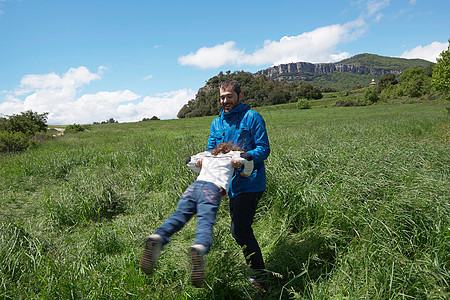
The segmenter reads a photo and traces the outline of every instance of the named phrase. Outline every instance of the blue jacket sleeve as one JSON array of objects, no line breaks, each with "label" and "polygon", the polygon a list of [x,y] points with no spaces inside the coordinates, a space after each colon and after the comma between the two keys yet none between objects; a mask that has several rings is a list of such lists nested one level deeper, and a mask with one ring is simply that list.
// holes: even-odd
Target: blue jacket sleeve
[{"label": "blue jacket sleeve", "polygon": [[216,139],[216,127],[217,127],[215,123],[217,122],[217,119],[214,119],[211,124],[210,133],[208,140],[207,147],[206,151],[211,151],[216,147],[218,143]]},{"label": "blue jacket sleeve", "polygon": [[263,162],[268,157],[270,153],[270,149],[268,137],[264,119],[262,117],[260,114],[255,112],[252,117],[250,126],[249,126],[252,130],[253,140],[255,144],[255,148],[246,152],[251,154],[255,163]]}]

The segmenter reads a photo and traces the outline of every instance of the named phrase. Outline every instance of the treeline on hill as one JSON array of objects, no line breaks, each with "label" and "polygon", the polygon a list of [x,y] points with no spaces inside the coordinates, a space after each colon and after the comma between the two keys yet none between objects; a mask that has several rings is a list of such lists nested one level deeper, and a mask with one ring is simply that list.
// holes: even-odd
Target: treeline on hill
[{"label": "treeline on hill", "polygon": [[413,67],[404,71],[400,77],[397,77],[394,73],[389,73],[382,75],[377,85],[365,88],[361,94],[361,97],[356,96],[343,98],[336,101],[335,106],[361,106],[370,105],[377,102],[388,102],[393,100],[406,98],[411,99],[423,97],[425,98],[432,99],[436,96],[432,88],[433,68],[428,68],[424,69],[419,67]]},{"label": "treeline on hill", "polygon": [[0,152],[15,152],[24,150],[35,145],[40,141],[48,137],[47,130],[47,113],[40,114],[29,110],[20,114],[4,117],[0,117]]},{"label": "treeline on hill", "polygon": [[[217,115],[220,109],[219,96],[219,87],[222,82],[228,79],[233,79],[238,81],[241,85],[244,96],[243,102],[255,107],[297,102],[302,104],[301,108],[309,108],[309,105],[303,104],[312,99],[321,99],[323,96],[322,92],[332,92],[336,90],[328,88],[322,90],[312,84],[303,82],[290,82],[267,79],[267,77],[263,75],[256,77],[249,73],[240,71],[225,75],[221,73],[209,79],[204,87],[200,88],[195,98],[184,105],[178,113],[178,118],[187,118],[213,115]],[[413,67],[404,71],[400,77],[392,73],[382,75],[377,85],[363,89],[360,86],[358,91],[349,97],[343,97],[337,100],[335,106],[360,106],[369,105],[381,101],[386,102],[393,99],[404,97],[408,97],[415,98],[427,95],[432,92],[431,86],[433,70],[432,66],[424,69],[419,67]]]},{"label": "treeline on hill", "polygon": [[417,66],[411,67],[403,71],[400,76],[390,73],[382,75],[377,85],[365,88],[363,97],[349,97],[338,100],[335,104],[336,106],[363,105],[369,105],[378,102],[387,102],[399,99],[407,99],[412,100],[416,99],[433,100],[442,97],[443,99],[450,100],[450,38],[447,50],[444,50],[437,59],[437,63],[423,67]]},{"label": "treeline on hill", "polygon": [[[93,122],[94,125],[103,124],[112,124],[119,123],[119,121],[118,121],[113,118],[110,118],[104,121],[98,122]],[[150,118],[143,118],[141,122],[150,121],[160,120],[157,116],[154,116]]]},{"label": "treeline on hill", "polygon": [[229,72],[225,75],[222,72],[208,80],[205,86],[199,89],[195,99],[191,100],[181,108],[177,115],[178,118],[187,118],[213,115],[217,115],[220,111],[219,100],[219,87],[222,82],[229,79],[233,79],[239,82],[244,96],[243,102],[250,105],[251,107],[255,107],[296,102],[300,99],[321,99],[323,96],[320,89],[308,83],[300,82],[290,82],[271,80],[264,75],[256,77],[250,73],[242,71],[237,71],[233,73]]},{"label": "treeline on hill", "polygon": [[389,73],[382,76],[377,86],[367,88],[364,93],[364,100],[369,104],[380,101],[388,102],[393,99],[405,97],[412,98],[417,98],[421,97],[433,100],[440,94],[449,101],[450,99],[450,39],[448,49],[441,53],[436,65],[431,65],[425,68],[413,67],[404,71],[398,80],[393,73]]},{"label": "treeline on hill", "polygon": [[340,91],[351,90],[359,89],[367,86],[373,78],[377,83],[382,75],[376,74],[355,74],[340,72],[333,72],[335,73],[320,74],[304,73],[300,74],[304,81],[309,83],[320,88],[324,92]]}]

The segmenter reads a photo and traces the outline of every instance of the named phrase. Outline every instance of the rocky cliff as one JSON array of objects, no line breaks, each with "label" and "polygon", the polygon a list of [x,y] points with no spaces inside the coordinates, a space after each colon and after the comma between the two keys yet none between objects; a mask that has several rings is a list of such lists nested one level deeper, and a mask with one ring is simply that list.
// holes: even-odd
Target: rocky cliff
[{"label": "rocky cliff", "polygon": [[381,68],[373,68],[337,63],[320,63],[316,64],[304,62],[298,62],[296,63],[283,64],[276,66],[274,66],[264,70],[259,71],[253,75],[259,76],[264,74],[269,78],[289,77],[291,79],[298,77],[298,80],[302,78],[302,73],[307,73],[317,75],[326,74],[336,72],[343,72],[358,75],[372,74],[377,75],[381,75],[389,73],[401,74],[401,70],[396,70]]}]

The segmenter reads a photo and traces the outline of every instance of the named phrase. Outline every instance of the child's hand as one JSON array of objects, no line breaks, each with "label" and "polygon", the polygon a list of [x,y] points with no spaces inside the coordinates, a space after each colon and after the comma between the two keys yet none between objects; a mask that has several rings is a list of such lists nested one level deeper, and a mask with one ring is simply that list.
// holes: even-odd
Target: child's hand
[{"label": "child's hand", "polygon": [[238,159],[233,157],[231,163],[233,168],[239,168],[243,166],[243,163],[240,163]]},{"label": "child's hand", "polygon": [[244,172],[240,172],[240,174],[242,177],[246,177],[246,178],[250,177],[251,174],[246,175]]}]

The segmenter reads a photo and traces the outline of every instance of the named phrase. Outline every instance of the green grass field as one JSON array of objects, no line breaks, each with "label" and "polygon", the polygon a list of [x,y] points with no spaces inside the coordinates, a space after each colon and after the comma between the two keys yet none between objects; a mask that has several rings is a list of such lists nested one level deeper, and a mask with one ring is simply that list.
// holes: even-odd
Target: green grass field
[{"label": "green grass field", "polygon": [[[266,261],[269,289],[264,299],[448,299],[450,295],[450,205],[449,201],[450,145],[449,115],[443,105],[411,104],[407,105],[381,105],[347,108],[322,108],[305,110],[264,108],[260,110],[266,120],[272,152],[266,163],[268,189],[261,200],[255,219],[254,228]],[[84,132],[65,135],[26,152],[0,156],[0,299],[259,299],[248,280],[248,271],[241,252],[229,233],[228,199],[223,201],[218,215],[213,246],[207,257],[207,274],[204,288],[196,289],[190,285],[190,262],[187,250],[195,236],[195,219],[175,235],[163,251],[154,274],[146,277],[140,270],[139,261],[145,238],[175,210],[179,196],[197,176],[184,165],[185,158],[205,149],[212,117],[119,124],[94,125]]]}]

